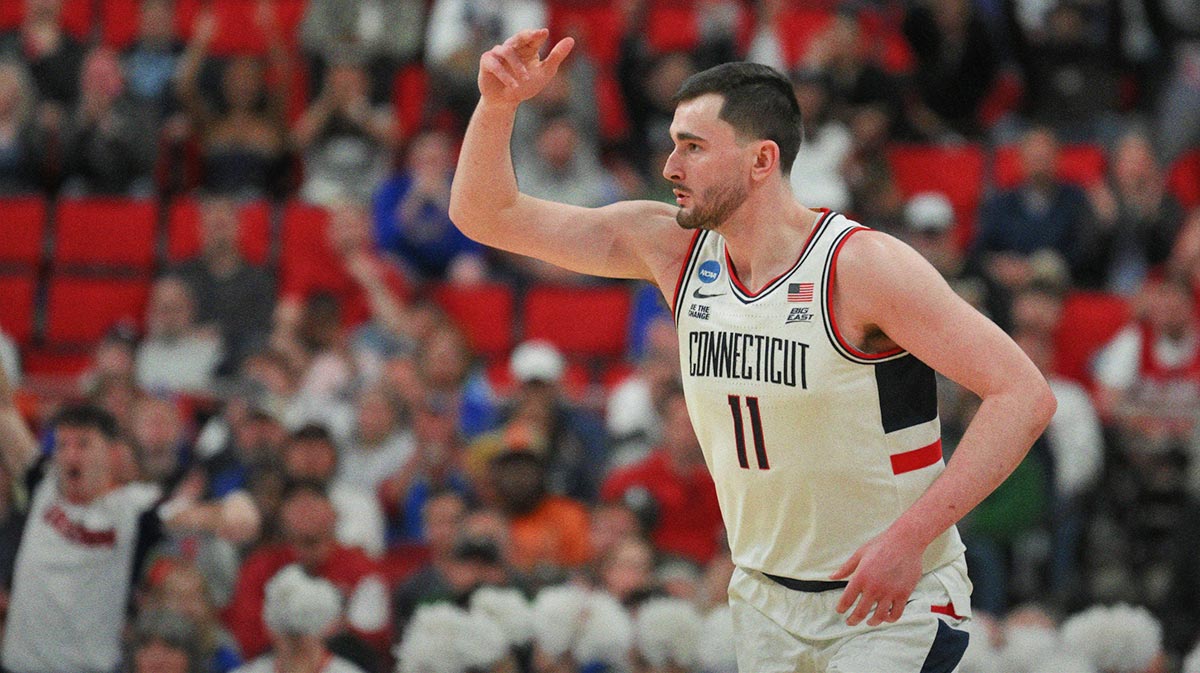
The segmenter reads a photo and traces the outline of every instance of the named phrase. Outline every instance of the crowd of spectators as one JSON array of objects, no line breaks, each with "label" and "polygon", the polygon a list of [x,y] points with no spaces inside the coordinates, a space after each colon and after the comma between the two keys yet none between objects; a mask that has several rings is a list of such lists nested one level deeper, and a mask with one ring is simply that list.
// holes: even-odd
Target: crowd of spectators
[{"label": "crowd of spectators", "polygon": [[[221,0],[193,3],[139,0],[134,39],[116,46],[98,31],[67,30],[62,0],[26,0],[20,25],[0,34],[0,198],[32,193],[51,198],[195,199],[199,204],[200,253],[158,269],[143,316],[89,345],[90,363],[65,397],[22,388],[21,351],[0,331],[0,651],[5,671],[513,671],[734,671],[725,588],[732,570],[715,494],[680,391],[676,334],[661,301],[637,318],[627,358],[577,361],[546,340],[529,340],[485,360],[431,289],[499,281],[515,288],[609,283],[475,244],[457,231],[447,214],[455,151],[474,104],[478,55],[516,30],[553,23],[582,42],[555,81],[517,114],[513,161],[522,189],[536,196],[591,207],[629,198],[672,199],[661,177],[675,90],[692,72],[729,59],[754,59],[790,73],[805,119],[805,141],[790,180],[801,203],[838,210],[910,242],[969,301],[1006,329],[1046,375],[1060,403],[1052,424],[1011,478],[962,522],[977,611],[964,671],[1200,672],[1200,588],[1200,211],[1168,183],[1168,171],[1200,144],[1200,4],[1166,0],[959,0],[810,2],[725,0],[310,0],[289,20],[282,2],[238,2],[249,25],[222,25]],[[901,142],[1012,153],[1016,174],[982,185],[983,202],[968,209],[942,192],[903,190],[889,153]],[[267,201],[273,212],[302,202],[329,215],[316,242],[330,256],[263,264],[245,254],[245,210]],[[1079,294],[1106,298],[1118,327],[1077,371],[1064,371],[1062,350],[1077,327],[1062,320]],[[938,382],[945,447],[950,456],[978,401],[950,381]],[[1083,182],[1062,170],[1063,147],[1098,147],[1107,165]],[[245,54],[217,48],[239,30],[262,36],[261,48]],[[424,94],[412,103],[406,75],[424,77]],[[581,387],[571,374],[581,367],[595,375]]]}]

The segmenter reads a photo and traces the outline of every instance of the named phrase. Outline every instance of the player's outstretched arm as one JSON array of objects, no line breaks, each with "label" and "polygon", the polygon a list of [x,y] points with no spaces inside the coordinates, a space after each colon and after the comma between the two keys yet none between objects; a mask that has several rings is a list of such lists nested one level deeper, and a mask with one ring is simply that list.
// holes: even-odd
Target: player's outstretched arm
[{"label": "player's outstretched arm", "polygon": [[481,56],[478,83],[482,97],[467,129],[451,191],[450,217],[464,234],[484,244],[547,261],[573,271],[604,276],[664,281],[685,252],[689,235],[674,224],[674,207],[653,202],[624,202],[601,208],[582,208],[532,198],[519,192],[512,164],[510,142],[517,106],[540,92],[553,77],[575,43],[568,37],[558,42],[544,59],[538,55],[548,36],[547,29],[522,31]]},{"label": "player's outstretched arm", "polygon": [[857,624],[875,608],[870,624],[896,620],[903,612],[905,603],[920,576],[921,555],[929,544],[991,493],[1010,475],[1048,424],[1056,408],[1056,401],[1040,371],[1002,330],[958,297],[938,274],[918,253],[894,238],[878,232],[863,231],[848,238],[839,260],[834,299],[839,319],[850,316],[852,324],[877,328],[917,358],[982,398],[982,403],[942,475],[889,529],[862,547],[839,571],[836,578],[851,578],[838,609],[844,613],[861,595],[861,599],[846,621]]},{"label": "player's outstretched arm", "polygon": [[[37,443],[33,435],[26,425],[15,403],[13,390],[4,367],[0,364],[0,451],[5,469],[12,478],[22,479],[38,455]],[[0,483],[0,488],[6,487]]]}]

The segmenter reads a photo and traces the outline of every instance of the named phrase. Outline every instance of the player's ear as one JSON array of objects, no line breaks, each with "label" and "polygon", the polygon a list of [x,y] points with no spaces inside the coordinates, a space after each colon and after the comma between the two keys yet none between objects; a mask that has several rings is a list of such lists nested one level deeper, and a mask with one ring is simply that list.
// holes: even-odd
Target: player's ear
[{"label": "player's ear", "polygon": [[752,166],[752,179],[763,180],[779,167],[780,159],[780,148],[773,140],[761,140],[754,144],[754,162]]}]

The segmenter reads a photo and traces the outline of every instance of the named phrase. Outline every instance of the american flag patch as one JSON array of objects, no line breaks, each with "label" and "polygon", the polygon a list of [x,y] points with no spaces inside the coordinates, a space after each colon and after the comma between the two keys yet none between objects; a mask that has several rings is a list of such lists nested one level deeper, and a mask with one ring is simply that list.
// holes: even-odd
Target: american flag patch
[{"label": "american flag patch", "polygon": [[814,283],[791,283],[788,285],[787,302],[811,302],[813,299],[813,293]]}]

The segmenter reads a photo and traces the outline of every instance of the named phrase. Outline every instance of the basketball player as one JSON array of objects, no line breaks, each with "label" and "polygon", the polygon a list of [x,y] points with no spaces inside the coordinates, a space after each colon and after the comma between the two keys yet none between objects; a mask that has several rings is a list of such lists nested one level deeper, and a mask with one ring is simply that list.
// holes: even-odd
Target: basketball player
[{"label": "basketball player", "polygon": [[[674,185],[678,205],[630,201],[588,210],[521,195],[512,173],[509,142],[516,107],[545,87],[574,45],[567,37],[540,59],[548,31],[523,31],[481,56],[478,83],[482,96],[467,131],[452,191],[450,215],[463,232],[480,242],[589,274],[654,282],[675,311],[687,404],[717,490],[737,570],[728,591],[738,634],[739,669],[748,673],[831,671],[846,673],[933,673],[953,670],[966,646],[970,587],[955,523],[1012,472],[1052,416],[1056,402],[1036,368],[1001,330],[960,300],[916,252],[892,237],[865,228],[834,212],[809,210],[794,199],[787,179],[801,141],[800,113],[789,81],[770,67],[730,63],[695,75],[682,85],[670,133],[675,146],[662,172]],[[933,369],[980,395],[983,403],[947,466],[942,458]]]},{"label": "basketball player", "polygon": [[245,495],[233,495],[222,504],[203,504],[180,499],[163,503],[157,485],[146,483],[116,485],[113,471],[115,420],[106,412],[91,405],[73,405],[63,408],[55,422],[53,459],[40,455],[36,442],[16,410],[7,377],[0,366],[0,456],[10,475],[22,477],[28,489],[27,515],[17,553],[9,613],[0,654],[0,669],[10,673],[43,673],[49,671],[112,672],[120,665],[121,639],[136,568],[164,530],[217,533],[237,543],[257,536],[258,514]]}]

